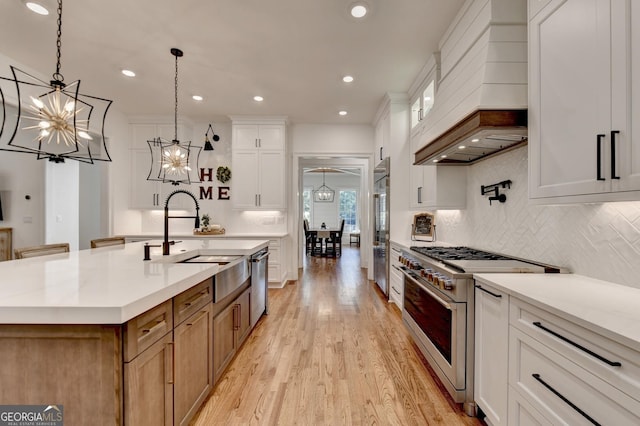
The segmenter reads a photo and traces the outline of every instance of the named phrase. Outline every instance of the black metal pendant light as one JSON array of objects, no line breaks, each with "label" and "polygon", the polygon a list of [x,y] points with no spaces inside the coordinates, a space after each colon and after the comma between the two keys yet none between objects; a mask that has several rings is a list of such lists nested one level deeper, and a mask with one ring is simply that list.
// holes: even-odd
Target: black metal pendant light
[{"label": "black metal pendant light", "polygon": [[[171,142],[158,137],[147,142],[151,152],[151,164],[149,174],[146,180],[155,181],[161,181],[164,183],[170,183],[174,185],[185,184],[190,184],[193,182],[200,182],[197,172],[199,156],[202,148],[198,146],[193,146],[190,141],[181,143],[178,139],[177,133],[178,111],[178,58],[184,55],[183,51],[174,47],[170,51],[175,58],[175,103],[174,126],[174,138]],[[192,179],[194,168],[196,173],[196,177]]]},{"label": "black metal pendant light", "polygon": [[318,189],[313,191],[314,197],[314,202],[333,202],[334,200],[335,191],[329,187],[325,183],[325,172],[323,169],[323,183]]},{"label": "black metal pendant light", "polygon": [[12,78],[0,77],[0,99],[2,103],[0,114],[0,150],[13,152],[33,154],[38,158],[60,163],[68,159],[91,163],[98,161],[111,161],[105,142],[104,125],[107,112],[113,101],[80,93],[80,80],[70,83],[65,83],[61,72],[62,0],[58,0],[57,17],[57,57],[56,70],[49,82],[44,81],[11,65]]}]

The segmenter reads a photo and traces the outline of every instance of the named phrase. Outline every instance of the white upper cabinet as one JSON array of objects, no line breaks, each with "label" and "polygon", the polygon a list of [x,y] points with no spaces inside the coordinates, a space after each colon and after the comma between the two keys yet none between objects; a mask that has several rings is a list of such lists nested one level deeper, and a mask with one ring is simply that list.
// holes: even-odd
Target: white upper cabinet
[{"label": "white upper cabinet", "polygon": [[[640,20],[639,6],[631,1],[589,0],[551,0],[543,7],[531,18],[529,26],[529,100],[529,195],[533,202],[542,203],[591,202],[640,199],[640,147],[636,130],[640,116],[634,104],[640,105],[639,55],[640,37],[631,24]],[[530,0],[530,11],[534,1]]]},{"label": "white upper cabinet", "polygon": [[283,119],[270,124],[261,120],[255,123],[247,122],[232,122],[232,193],[231,197],[234,208],[248,210],[280,210],[286,208],[285,175],[286,171],[285,152],[285,123]]},{"label": "white upper cabinet", "polygon": [[238,124],[233,126],[233,149],[251,149],[258,148],[272,150],[284,150],[284,125],[254,124]]}]

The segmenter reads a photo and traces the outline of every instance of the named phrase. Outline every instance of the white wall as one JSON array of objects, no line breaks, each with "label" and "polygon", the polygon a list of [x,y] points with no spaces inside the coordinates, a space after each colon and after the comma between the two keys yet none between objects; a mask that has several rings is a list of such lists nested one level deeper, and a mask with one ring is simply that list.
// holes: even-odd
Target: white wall
[{"label": "white wall", "polygon": [[[640,202],[629,202],[550,206],[528,205],[527,147],[518,149],[478,163],[469,167],[467,194],[467,209],[458,211],[438,211],[436,218],[438,239],[449,243],[465,245],[566,267],[575,273],[640,288],[640,223]],[[507,197],[506,204],[494,203],[490,206],[487,197],[480,195],[480,185],[489,185],[506,179],[513,180],[512,188],[504,191]]]},{"label": "white wall", "polygon": [[371,155],[373,150],[374,130],[372,126],[368,125],[334,125],[312,124],[295,124],[290,127],[293,154],[302,153],[323,156],[354,154],[354,156]]}]

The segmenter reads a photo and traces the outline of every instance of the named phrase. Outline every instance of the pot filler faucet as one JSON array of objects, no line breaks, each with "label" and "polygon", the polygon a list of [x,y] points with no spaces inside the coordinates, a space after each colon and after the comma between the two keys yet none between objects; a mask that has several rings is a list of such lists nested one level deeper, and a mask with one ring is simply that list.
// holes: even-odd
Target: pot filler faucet
[{"label": "pot filler faucet", "polygon": [[[199,228],[200,224],[199,213],[199,206],[198,202],[196,198],[191,192],[184,190],[176,190],[169,195],[166,200],[164,210],[164,240],[162,246],[163,255],[170,255],[170,246],[176,242],[174,241],[169,241],[168,235],[169,233],[169,219],[180,218],[191,218],[195,219],[195,228]],[[188,195],[194,200],[196,208],[196,216],[169,216],[169,201],[175,194],[183,193]]]}]

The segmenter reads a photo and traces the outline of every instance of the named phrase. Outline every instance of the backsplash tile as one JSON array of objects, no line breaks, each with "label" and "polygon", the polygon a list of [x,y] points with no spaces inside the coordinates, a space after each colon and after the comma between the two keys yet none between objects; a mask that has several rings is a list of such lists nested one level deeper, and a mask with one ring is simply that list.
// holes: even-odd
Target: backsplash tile
[{"label": "backsplash tile", "polygon": [[[523,147],[470,166],[468,177],[467,209],[462,211],[437,211],[438,237],[442,241],[465,245],[565,267],[575,273],[640,288],[640,233],[640,202],[628,202],[550,206],[528,205],[528,167],[527,148]],[[507,197],[506,203],[495,203],[489,205],[488,196],[481,196],[480,186],[493,184],[508,179],[513,181],[510,189],[503,189]]]}]

